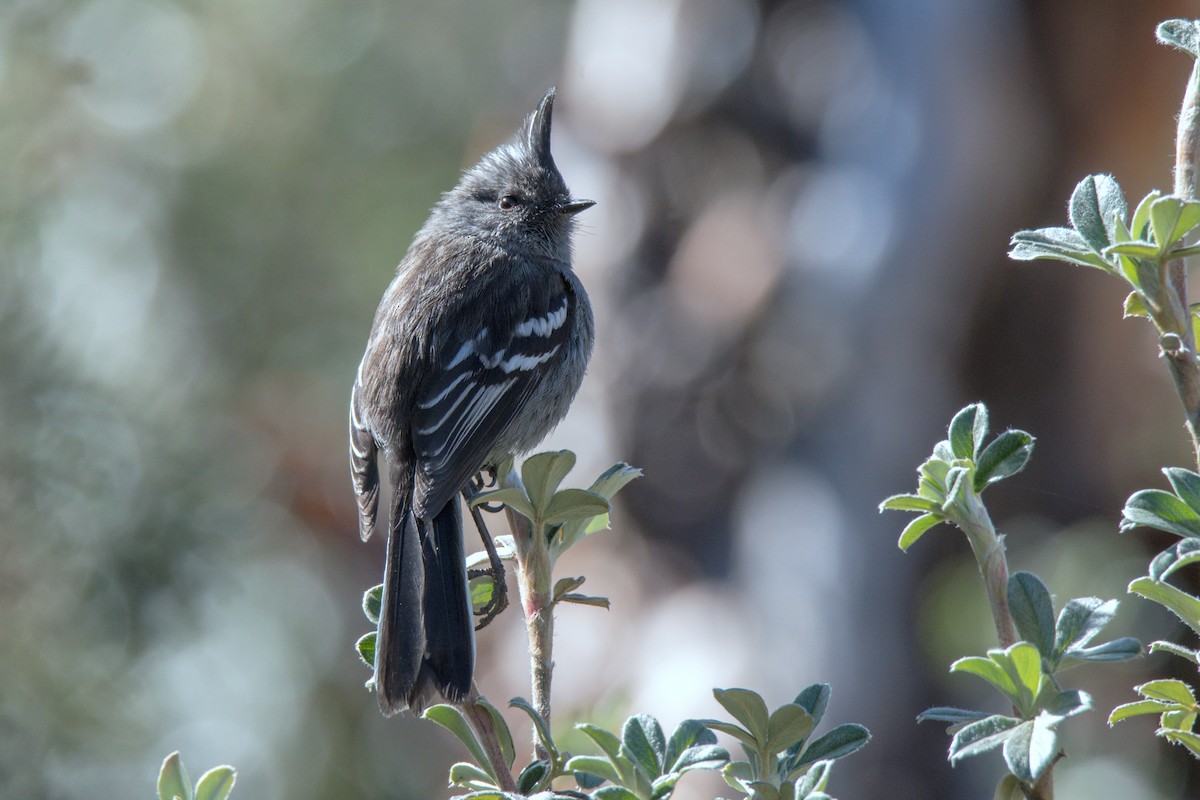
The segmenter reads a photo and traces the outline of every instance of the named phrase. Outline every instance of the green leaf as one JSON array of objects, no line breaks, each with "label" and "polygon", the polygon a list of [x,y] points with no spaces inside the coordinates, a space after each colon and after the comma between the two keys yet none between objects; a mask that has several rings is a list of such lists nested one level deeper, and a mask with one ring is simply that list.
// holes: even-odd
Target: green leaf
[{"label": "green leaf", "polygon": [[516,783],[518,792],[522,795],[529,795],[548,787],[548,779],[551,775],[551,765],[547,760],[535,759],[525,766],[517,776]]},{"label": "green leaf", "polygon": [[1173,679],[1162,679],[1149,682],[1133,688],[1137,692],[1147,699],[1176,704],[1184,708],[1192,709],[1196,707],[1196,701],[1191,687],[1182,681]]},{"label": "green leaf", "polygon": [[821,793],[827,786],[833,765],[833,761],[819,761],[812,764],[807,773],[796,781],[796,796],[803,798],[814,798],[822,796]]},{"label": "green leaf", "polygon": [[533,522],[537,518],[537,512],[524,491],[517,487],[507,487],[478,493],[471,499],[470,504],[476,506],[487,503],[499,503]]},{"label": "green leaf", "polygon": [[224,765],[210,769],[202,775],[196,785],[195,800],[227,800],[236,782],[236,771],[230,766]]},{"label": "green leaf", "polygon": [[506,767],[511,770],[515,760],[515,749],[510,730],[507,723],[499,711],[485,698],[481,696],[476,699],[477,705],[484,709],[491,719]]},{"label": "green leaf", "polygon": [[738,688],[714,689],[713,693],[715,698],[727,712],[751,734],[759,745],[765,745],[769,737],[769,717],[768,710],[761,696],[750,690]]},{"label": "green leaf", "polygon": [[793,703],[802,707],[809,713],[813,720],[814,726],[819,724],[824,715],[831,697],[831,688],[829,684],[817,683],[808,686],[798,694]]},{"label": "green leaf", "polygon": [[734,737],[746,747],[757,751],[762,748],[759,743],[752,734],[739,726],[734,724],[710,719],[706,719],[702,722],[711,730],[727,734]]},{"label": "green leaf", "polygon": [[977,675],[985,680],[1016,704],[1020,691],[1014,680],[1002,666],[991,658],[973,656],[961,658],[951,664],[950,672],[963,672]]},{"label": "green leaf", "polygon": [[992,750],[1003,745],[1012,734],[1014,729],[1022,724],[1021,720],[1001,715],[993,715],[977,722],[968,724],[955,734],[950,745],[949,758],[952,764],[962,759]]},{"label": "green leaf", "polygon": [[1041,690],[1043,675],[1041,657],[1036,647],[1027,642],[1018,642],[1002,652],[992,651],[988,654],[998,660],[1022,691],[1020,695],[1021,702],[1017,704],[1020,709],[1029,711]]},{"label": "green leaf", "polygon": [[797,765],[822,760],[832,761],[850,754],[864,747],[870,740],[870,733],[864,726],[853,723],[844,723],[812,741],[805,751]]},{"label": "green leaf", "polygon": [[919,495],[909,494],[898,494],[885,499],[879,506],[879,511],[889,510],[927,512],[941,512],[940,504]]},{"label": "green leaf", "polygon": [[379,584],[368,590],[364,593],[362,606],[364,614],[372,624],[378,625],[381,606],[383,585]]},{"label": "green leaf", "polygon": [[628,718],[622,731],[622,742],[625,751],[651,780],[663,774],[663,764],[666,751],[666,742],[664,732],[656,719],[648,715],[638,714]]},{"label": "green leaf", "polygon": [[509,701],[508,706],[524,712],[532,721],[538,741],[553,759],[557,760],[559,753],[552,737],[548,723],[536,709],[527,701],[520,697],[514,697]]},{"label": "green leaf", "polygon": [[[1040,713],[1052,716],[1060,720],[1091,710],[1093,706],[1091,696],[1086,692],[1079,690],[1066,690],[1058,692],[1045,703]],[[1049,682],[1050,691],[1054,689],[1053,683]]]},{"label": "green leaf", "polygon": [[717,738],[705,725],[703,721],[696,719],[685,719],[676,728],[668,741],[663,762],[665,771],[677,772],[681,770],[679,761],[687,751],[704,746],[716,745]]},{"label": "green leaf", "polygon": [[1200,474],[1183,468],[1168,467],[1162,470],[1168,479],[1177,496],[1194,511],[1200,513]]},{"label": "green leaf", "polygon": [[539,453],[526,459],[521,468],[521,476],[529,500],[535,510],[541,512],[546,512],[561,482],[574,466],[576,461],[575,453],[567,450]]},{"label": "green leaf", "polygon": [[920,713],[917,717],[917,722],[934,721],[948,723],[955,726],[980,720],[991,716],[983,712],[947,707],[934,707]]},{"label": "green leaf", "polygon": [[1042,229],[1018,231],[1011,239],[1009,257],[1015,260],[1032,260],[1044,258],[1053,259],[1100,269],[1107,272],[1112,272],[1112,266],[1099,255],[1093,252],[1080,234],[1071,228],[1051,227]]},{"label": "green leaf", "polygon": [[1035,782],[1053,761],[1058,751],[1057,733],[1052,724],[1047,722],[1042,714],[1032,720],[1026,721],[1012,730],[1011,734],[1004,743],[1003,754],[1010,772],[1023,781],[1029,783]]},{"label": "green leaf", "polygon": [[1056,624],[1053,651],[1050,659],[1053,665],[1071,648],[1083,647],[1095,637],[1111,620],[1115,614],[1119,603],[1115,600],[1105,601],[1094,597],[1075,598],[1066,604],[1060,613]]},{"label": "green leaf", "polygon": [[1010,576],[1007,587],[1010,612],[1021,638],[1033,644],[1042,656],[1048,659],[1054,659],[1055,621],[1052,602],[1049,591],[1041,580],[1034,574],[1027,572],[1017,572]]},{"label": "green leaf", "polygon": [[1131,582],[1128,587],[1128,591],[1158,603],[1174,613],[1198,634],[1200,634],[1200,599],[1186,593],[1167,583],[1154,580],[1148,577],[1141,577]]},{"label": "green leaf", "polygon": [[566,763],[564,769],[569,772],[581,772],[596,776],[613,783],[620,783],[622,779],[613,763],[608,759],[598,756],[581,755],[571,757]]},{"label": "green leaf", "polygon": [[193,800],[191,784],[178,751],[169,754],[162,764],[157,783],[157,791],[160,800],[174,800],[178,798],[182,800]]},{"label": "green leaf", "polygon": [[356,643],[356,650],[360,658],[367,667],[374,669],[375,649],[376,644],[377,632],[372,631],[360,637]]},{"label": "green leaf", "polygon": [[1200,664],[1200,657],[1195,650],[1186,648],[1171,642],[1163,641],[1155,641],[1148,648],[1150,653],[1165,652],[1187,660],[1194,664]]},{"label": "green leaf", "polygon": [[1161,253],[1165,255],[1174,244],[1193,230],[1200,222],[1200,202],[1187,201],[1175,196],[1165,196],[1155,200],[1150,209],[1150,224]]},{"label": "green leaf", "polygon": [[717,770],[722,768],[729,760],[729,754],[725,749],[713,744],[702,744],[687,748],[672,765],[671,772],[676,773],[682,773],[697,769]]},{"label": "green leaf", "polygon": [[1079,182],[1072,195],[1069,205],[1069,214],[1072,224],[1093,251],[1099,253],[1111,243],[1112,218],[1116,216],[1123,220],[1127,212],[1125,200],[1118,184],[1111,175],[1091,175]]},{"label": "green leaf", "polygon": [[948,439],[956,459],[974,459],[987,432],[988,424],[986,407],[981,403],[975,403],[962,408],[953,418],[948,429]]},{"label": "green leaf", "polygon": [[1129,230],[1133,238],[1145,240],[1149,235],[1149,217],[1150,209],[1154,202],[1162,196],[1161,191],[1156,189],[1147,194],[1139,203],[1131,219]]},{"label": "green leaf", "polygon": [[1167,708],[1163,703],[1152,700],[1142,700],[1120,705],[1113,709],[1108,719],[1108,725],[1112,726],[1119,722],[1131,717],[1148,714],[1161,714]]},{"label": "green leaf", "polygon": [[768,737],[764,749],[768,753],[780,753],[801,742],[809,736],[815,724],[807,710],[797,704],[785,704],[770,714],[768,726]]},{"label": "green leaf", "polygon": [[498,785],[498,779],[491,771],[490,762],[479,740],[461,712],[456,708],[449,705],[441,704],[429,707],[421,714],[422,718],[432,721],[446,729],[462,742],[478,766],[482,768],[489,777],[493,785]]},{"label": "green leaf", "polygon": [[1122,637],[1096,646],[1084,648],[1072,648],[1067,651],[1063,668],[1074,666],[1076,662],[1112,662],[1129,660],[1142,655],[1142,647],[1140,641],[1132,637]]},{"label": "green leaf", "polygon": [[1195,712],[1181,709],[1173,709],[1175,710],[1164,711],[1160,718],[1160,728],[1166,728],[1189,731],[1193,730],[1197,716]]},{"label": "green leaf", "polygon": [[574,604],[603,608],[607,610],[611,608],[611,603],[609,599],[605,597],[585,595],[577,593],[566,593],[558,601]]},{"label": "green leaf", "polygon": [[495,581],[491,575],[480,575],[469,579],[470,598],[472,606],[472,612],[476,615],[480,615],[491,602],[495,593]]},{"label": "green leaf", "polygon": [[549,525],[559,524],[573,520],[586,520],[609,512],[611,504],[604,498],[588,490],[569,488],[558,491],[549,502],[545,511],[544,522]]},{"label": "green leaf", "polygon": [[1158,41],[1190,55],[1194,58],[1200,58],[1200,35],[1196,21],[1181,19],[1173,19],[1162,22],[1157,28],[1156,33]]},{"label": "green leaf", "polygon": [[[571,547],[580,539],[590,534],[609,527],[609,514],[605,514],[586,520],[573,520],[565,522],[560,530],[553,549],[557,550],[556,555]],[[642,471],[620,462],[607,470],[589,487],[590,491],[610,501],[615,494],[631,481],[641,476]]]},{"label": "green leaf", "polygon": [[1157,259],[1160,255],[1159,248],[1153,243],[1141,240],[1133,240],[1110,245],[1102,250],[1102,255],[1108,258],[1119,255],[1137,259]]},{"label": "green leaf", "polygon": [[620,756],[621,741],[612,733],[598,726],[588,723],[576,724],[575,728],[586,734],[601,750],[605,755],[614,760]]},{"label": "green leaf", "polygon": [[1123,511],[1123,518],[1120,524],[1120,532],[1126,532],[1139,526],[1151,527],[1185,537],[1200,537],[1200,515],[1185,503],[1173,494],[1158,489],[1148,489],[1136,492],[1127,501]]},{"label": "green leaf", "polygon": [[1178,744],[1183,745],[1195,758],[1200,758],[1200,735],[1191,732],[1174,730],[1160,729],[1156,733],[1174,744]]},{"label": "green leaf", "polygon": [[1144,299],[1137,290],[1129,293],[1124,301],[1123,314],[1124,318],[1137,317],[1150,318],[1151,314],[1145,303]]},{"label": "green leaf", "polygon": [[479,790],[497,790],[496,780],[488,773],[475,764],[464,762],[457,762],[450,767],[448,781],[450,785]]},{"label": "green leaf", "polygon": [[981,492],[987,485],[1020,472],[1026,465],[1033,451],[1035,438],[1026,432],[1018,430],[1008,430],[1001,434],[986,447],[977,459],[974,482],[975,492]]}]

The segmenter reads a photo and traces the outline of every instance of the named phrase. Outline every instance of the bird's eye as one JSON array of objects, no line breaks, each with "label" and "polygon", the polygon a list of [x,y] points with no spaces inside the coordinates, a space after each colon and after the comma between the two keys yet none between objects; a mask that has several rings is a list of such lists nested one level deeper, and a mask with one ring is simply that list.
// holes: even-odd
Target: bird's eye
[{"label": "bird's eye", "polygon": [[502,210],[510,210],[514,208],[519,204],[519,200],[515,195],[505,194],[499,198],[498,207]]}]

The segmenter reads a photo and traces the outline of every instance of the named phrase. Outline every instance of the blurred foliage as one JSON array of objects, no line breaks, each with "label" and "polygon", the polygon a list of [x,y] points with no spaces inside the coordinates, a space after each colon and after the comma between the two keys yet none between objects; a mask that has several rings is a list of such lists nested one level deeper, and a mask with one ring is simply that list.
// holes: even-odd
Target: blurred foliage
[{"label": "blurred foliage", "polygon": [[[380,0],[174,2],[170,0],[17,0],[0,5],[0,307],[0,610],[5,632],[0,654],[0,797],[142,796],[161,754],[181,747],[203,762],[239,764],[239,790],[252,797],[371,795],[384,784],[421,798],[441,776],[363,745],[368,736],[392,755],[409,732],[383,729],[344,658],[344,617],[352,613],[354,557],[331,559],[317,536],[354,548],[344,502],[343,399],[380,291],[425,213],[470,154],[474,126],[512,127],[506,100],[528,100],[552,82],[570,6],[551,0],[503,6],[463,2],[384,3]],[[416,763],[436,742],[408,746]]]}]

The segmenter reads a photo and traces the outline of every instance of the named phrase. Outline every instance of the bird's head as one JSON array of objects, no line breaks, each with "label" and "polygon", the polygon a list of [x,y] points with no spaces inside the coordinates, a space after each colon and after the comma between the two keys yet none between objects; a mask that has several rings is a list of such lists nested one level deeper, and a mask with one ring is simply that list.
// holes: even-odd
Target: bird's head
[{"label": "bird's head", "polygon": [[553,257],[562,257],[561,248],[568,248],[574,215],[593,205],[593,201],[573,199],[552,157],[550,143],[555,90],[551,88],[514,139],[489,153],[464,174],[460,182],[438,205],[438,212],[452,217],[454,221],[469,228],[472,234],[514,245],[526,245]]}]

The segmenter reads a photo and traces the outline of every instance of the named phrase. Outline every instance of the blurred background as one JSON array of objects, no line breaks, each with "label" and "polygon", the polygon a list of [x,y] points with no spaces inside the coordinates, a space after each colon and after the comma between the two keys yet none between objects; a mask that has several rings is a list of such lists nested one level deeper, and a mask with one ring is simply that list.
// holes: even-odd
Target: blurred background
[{"label": "blurred background", "polygon": [[[1068,193],[1086,173],[1114,171],[1132,201],[1171,182],[1174,119],[1189,62],[1152,41],[1157,21],[1197,13],[1192,3],[1151,0],[785,0],[254,0],[6,0],[0,8],[0,794],[3,798],[150,797],[161,758],[179,748],[194,775],[220,762],[237,766],[237,798],[446,798],[445,769],[463,755],[450,737],[426,722],[381,719],[352,645],[366,629],[360,592],[381,579],[382,542],[359,543],[346,462],[346,398],[378,299],[430,206],[478,156],[510,136],[550,84],[559,86],[553,149],[572,191],[599,203],[582,218],[576,265],[595,302],[600,336],[591,372],[571,415],[545,446],[577,450],[576,486],[619,459],[646,470],[621,496],[612,532],[591,538],[560,568],[613,600],[611,612],[569,606],[558,616],[556,727],[586,718],[610,726],[637,710],[673,726],[686,717],[720,716],[711,688],[747,685],[778,706],[813,681],[834,684],[827,725],[855,720],[876,738],[833,773],[839,798],[987,797],[1001,772],[998,756],[948,767],[944,730],[913,721],[930,704],[999,707],[980,681],[947,674],[949,661],[993,643],[982,591],[961,536],[940,528],[906,556],[894,544],[906,518],[875,511],[882,497],[914,487],[914,471],[962,404],[986,400],[996,428],[1021,427],[1040,437],[1031,468],[988,495],[1015,569],[1036,568],[1062,601],[1082,594],[1124,598],[1115,633],[1182,637],[1165,613],[1123,593],[1164,541],[1115,533],[1121,504],[1134,489],[1163,485],[1158,467],[1190,463],[1178,406],[1147,324],[1120,320],[1121,286],[1094,272],[1004,258],[1013,230],[1065,223]],[[1107,729],[1103,717],[1137,683],[1175,668],[1159,656],[1130,666],[1068,675],[1095,695],[1097,709],[1067,726],[1071,757],[1056,770],[1060,797],[1194,798],[1200,784],[1185,755],[1154,741],[1150,718]],[[480,635],[480,689],[498,703],[528,692],[522,626],[513,608]],[[676,797],[710,799],[723,793],[719,779],[689,775]]]}]

